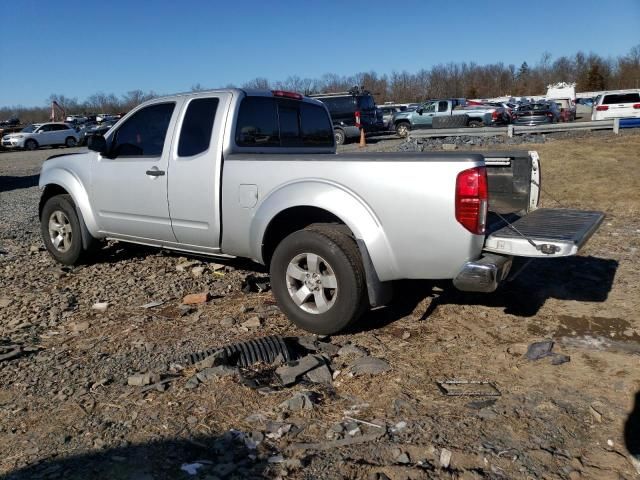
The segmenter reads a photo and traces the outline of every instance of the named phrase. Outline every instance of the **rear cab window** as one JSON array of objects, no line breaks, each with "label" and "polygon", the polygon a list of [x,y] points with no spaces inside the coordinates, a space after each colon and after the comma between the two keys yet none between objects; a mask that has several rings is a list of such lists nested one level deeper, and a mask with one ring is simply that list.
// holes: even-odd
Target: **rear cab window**
[{"label": "rear cab window", "polygon": [[180,137],[178,147],[178,156],[183,157],[195,156],[208,150],[210,145],[213,126],[217,109],[219,102],[219,98],[199,98],[189,101],[180,132]]},{"label": "rear cab window", "polygon": [[240,147],[332,147],[334,143],[333,127],[330,118],[322,106],[295,100],[268,97],[248,96],[243,99],[239,111],[235,132],[236,144]]}]

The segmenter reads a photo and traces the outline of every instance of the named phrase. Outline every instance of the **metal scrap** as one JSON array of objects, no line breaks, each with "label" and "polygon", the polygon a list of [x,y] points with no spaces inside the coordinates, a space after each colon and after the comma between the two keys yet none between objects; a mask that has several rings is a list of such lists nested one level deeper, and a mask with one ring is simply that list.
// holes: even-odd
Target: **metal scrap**
[{"label": "metal scrap", "polygon": [[488,381],[462,380],[445,380],[441,381],[437,381],[436,383],[443,394],[449,396],[501,396],[501,393],[493,383]]}]

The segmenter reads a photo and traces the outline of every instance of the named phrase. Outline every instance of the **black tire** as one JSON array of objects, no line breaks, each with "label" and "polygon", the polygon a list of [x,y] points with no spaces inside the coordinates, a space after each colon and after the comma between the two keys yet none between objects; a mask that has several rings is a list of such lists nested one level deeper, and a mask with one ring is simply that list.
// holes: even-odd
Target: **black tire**
[{"label": "black tire", "polygon": [[[354,239],[335,226],[316,225],[293,233],[286,237],[277,247],[272,258],[270,267],[271,283],[274,295],[281,309],[294,324],[307,331],[318,334],[333,334],[342,330],[359,317],[366,307],[366,281],[360,253]],[[317,255],[319,268],[325,266],[324,276],[332,276],[337,284],[335,290],[320,286],[321,294],[325,299],[333,293],[332,304],[323,312],[314,312],[307,310],[316,308],[316,294],[309,293],[300,307],[293,299],[289,289],[301,291],[308,281],[314,280],[299,281],[291,278],[288,274],[289,265],[299,265],[296,259],[301,257],[305,260],[309,255]],[[306,272],[313,272],[312,268],[307,264]],[[304,264],[299,270],[305,272]]]},{"label": "black tire", "polygon": [[[49,198],[43,207],[40,219],[41,229],[41,233],[45,246],[54,259],[58,262],[67,265],[74,265],[80,263],[88,258],[88,254],[94,251],[98,240],[92,239],[85,249],[82,239],[82,227],[73,201],[70,195],[66,194],[62,194]],[[51,220],[57,213],[61,213],[68,222],[55,222],[59,225],[64,225],[69,227],[70,231],[69,240],[65,239],[59,246],[55,246],[49,229]],[[64,251],[60,248],[66,242]]]},{"label": "black tire", "polygon": [[38,142],[32,139],[29,139],[25,141],[24,148],[27,150],[31,150],[29,151],[36,150],[38,147]]},{"label": "black tire", "polygon": [[345,132],[341,129],[335,129],[334,132],[334,136],[336,144],[337,145],[342,145],[346,143],[346,136]]},{"label": "black tire", "polygon": [[395,125],[395,129],[396,133],[399,137],[404,138],[408,137],[409,133],[411,130],[411,126],[409,122],[399,122]]},{"label": "black tire", "polygon": [[481,121],[477,120],[470,120],[468,124],[468,127],[475,128],[483,127],[484,125],[485,124]]},{"label": "black tire", "polygon": [[458,128],[466,127],[469,123],[469,119],[468,115],[464,114],[458,115],[434,116],[432,122],[432,127],[435,129]]},{"label": "black tire", "polygon": [[65,146],[69,148],[75,147],[77,144],[77,142],[75,138],[70,136],[65,139]]}]

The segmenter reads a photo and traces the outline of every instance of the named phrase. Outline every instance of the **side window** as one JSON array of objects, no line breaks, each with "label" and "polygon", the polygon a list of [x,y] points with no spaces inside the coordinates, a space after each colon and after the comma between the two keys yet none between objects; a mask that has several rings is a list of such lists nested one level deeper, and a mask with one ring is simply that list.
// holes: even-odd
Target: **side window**
[{"label": "side window", "polygon": [[180,135],[178,150],[178,156],[183,157],[193,156],[208,150],[211,138],[213,125],[219,100],[218,98],[202,98],[192,100],[188,105],[182,125]]},{"label": "side window", "polygon": [[446,112],[448,109],[448,102],[446,101],[439,101],[438,104],[438,112]]},{"label": "side window", "polygon": [[38,128],[37,132],[48,132],[52,131],[52,125],[46,124],[48,125],[42,125],[42,126]]},{"label": "side window", "polygon": [[136,112],[115,132],[111,149],[112,156],[161,156],[166,135],[175,105],[173,102],[150,105]]},{"label": "side window", "polygon": [[62,131],[69,130],[72,128],[66,125],[57,124],[52,126],[53,127],[52,130],[55,131]]},{"label": "side window", "polygon": [[242,102],[239,111],[236,129],[236,144],[239,146],[253,147],[258,146],[279,146],[280,142],[276,104],[273,98],[265,97],[245,97]]},{"label": "side window", "polygon": [[322,107],[306,103],[301,103],[300,110],[303,146],[332,146],[334,141],[334,136],[332,124],[325,111]]},{"label": "side window", "polygon": [[423,110],[428,113],[435,112],[435,103],[430,103],[426,104]]}]

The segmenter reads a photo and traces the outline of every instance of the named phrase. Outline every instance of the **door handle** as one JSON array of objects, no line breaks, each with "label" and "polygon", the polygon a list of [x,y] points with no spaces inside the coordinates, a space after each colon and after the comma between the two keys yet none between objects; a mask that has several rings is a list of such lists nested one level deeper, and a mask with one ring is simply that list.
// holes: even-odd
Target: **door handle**
[{"label": "door handle", "polygon": [[155,167],[154,168],[146,171],[146,175],[156,177],[165,175],[165,171],[160,170]]}]

